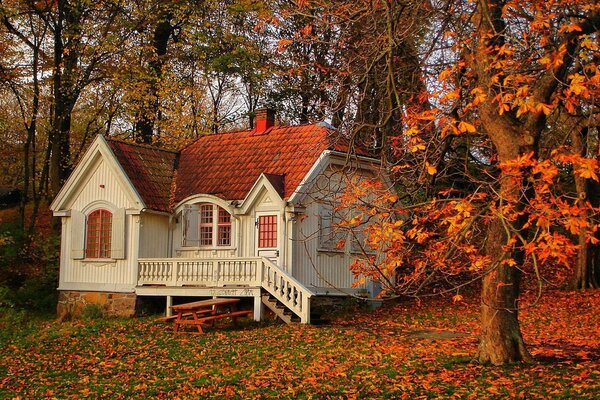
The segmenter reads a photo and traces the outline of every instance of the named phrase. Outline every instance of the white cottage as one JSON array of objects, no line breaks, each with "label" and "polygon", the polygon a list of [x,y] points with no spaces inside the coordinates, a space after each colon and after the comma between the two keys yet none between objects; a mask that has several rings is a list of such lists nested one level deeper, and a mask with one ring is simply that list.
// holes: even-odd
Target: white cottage
[{"label": "white cottage", "polygon": [[62,228],[59,291],[59,314],[70,312],[86,303],[99,303],[110,313],[132,316],[138,296],[164,296],[169,306],[175,296],[222,296],[254,298],[254,318],[260,321],[263,304],[289,323],[294,319],[309,324],[311,297],[373,291],[372,285],[353,286],[354,279],[348,267],[355,256],[354,241],[349,240],[345,248],[338,248],[340,236],[334,230],[333,200],[350,176],[376,176],[375,160],[364,156],[348,156],[347,145],[335,140],[334,132],[324,124],[317,124],[283,127],[274,125],[274,114],[269,110],[259,110],[254,130],[203,136],[179,152],[97,137],[50,206],[54,214],[62,219]]}]

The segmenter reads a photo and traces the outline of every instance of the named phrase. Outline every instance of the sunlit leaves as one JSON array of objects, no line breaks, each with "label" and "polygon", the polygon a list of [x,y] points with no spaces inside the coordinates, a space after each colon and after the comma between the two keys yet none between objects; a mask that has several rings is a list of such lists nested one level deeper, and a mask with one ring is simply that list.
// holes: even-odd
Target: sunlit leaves
[{"label": "sunlit leaves", "polygon": [[[394,292],[403,293],[415,289],[414,285],[429,274],[449,277],[462,273],[483,274],[495,265],[493,256],[485,253],[483,232],[490,220],[500,217],[511,235],[503,247],[507,255],[498,261],[503,265],[517,268],[516,260],[509,255],[518,248],[524,248],[528,261],[518,267],[527,270],[527,267],[546,268],[554,273],[559,266],[564,272],[571,268],[577,249],[570,235],[588,234],[590,241],[597,228],[590,224],[589,216],[600,212],[588,203],[575,203],[560,189],[559,182],[565,171],[571,169],[579,176],[596,180],[600,171],[596,160],[557,151],[546,159],[538,159],[533,152],[524,153],[518,158],[501,163],[502,179],[517,183],[528,182],[520,191],[501,193],[500,201],[490,204],[489,199],[499,194],[480,191],[452,199],[457,190],[447,189],[440,191],[440,197],[419,205],[403,205],[396,203],[397,196],[389,194],[386,188],[371,181],[361,181],[344,195],[344,205],[360,213],[348,223],[357,228],[360,224],[353,220],[366,215],[373,216],[366,228],[366,245],[377,257],[358,258],[351,268],[356,275],[382,281],[387,293]],[[532,235],[524,238],[514,227],[525,216],[526,220],[520,229],[531,229]],[[423,167],[426,173],[432,175],[438,172],[435,166],[427,161]]]},{"label": "sunlit leaves", "polygon": [[462,133],[466,132],[469,133],[474,133],[476,130],[475,126],[468,122],[464,121],[460,121],[458,125],[458,130]]}]

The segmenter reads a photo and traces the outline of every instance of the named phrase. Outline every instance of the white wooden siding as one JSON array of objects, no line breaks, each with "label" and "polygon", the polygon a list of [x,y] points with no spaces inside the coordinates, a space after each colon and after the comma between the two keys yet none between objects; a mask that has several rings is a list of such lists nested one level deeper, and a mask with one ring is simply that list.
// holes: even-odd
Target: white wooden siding
[{"label": "white wooden siding", "polygon": [[140,258],[164,258],[169,257],[169,217],[150,213],[143,213],[141,217],[140,232],[139,255]]},{"label": "white wooden siding", "polygon": [[[299,218],[293,229],[293,276],[309,288],[336,288],[345,289],[352,288],[355,280],[349,268],[356,257],[350,251],[350,240],[347,241],[346,249],[326,251],[319,246],[319,201],[326,201],[333,205],[336,195],[341,194],[345,186],[344,182],[348,176],[337,167],[330,166],[309,185],[305,187],[305,196],[303,202],[305,209],[304,216]],[[373,175],[364,170],[360,172],[364,176]],[[360,289],[367,288],[365,284],[355,287]]]},{"label": "white wooden siding", "polygon": [[[71,255],[72,242],[71,231],[71,217],[62,217],[61,262],[59,284],[59,290],[73,290],[133,292],[137,279],[137,263],[139,215],[125,215],[125,259],[107,260],[73,259]],[[115,171],[99,156],[92,165],[69,202],[68,208],[80,212],[90,212],[94,207],[94,203],[110,205],[113,210],[139,208],[138,204],[133,202],[128,190],[121,185],[122,180],[118,178]]]},{"label": "white wooden siding", "polygon": [[319,228],[319,208],[317,203],[313,202],[306,207],[306,217],[297,223],[295,234],[298,240],[294,240],[293,266],[294,264],[293,274],[299,281],[305,284],[308,288],[317,287],[351,288],[354,280],[349,268],[353,260],[352,255],[346,251],[320,251],[318,234]]},{"label": "white wooden siding", "polygon": [[101,291],[132,292],[137,282],[137,257],[128,256],[134,254],[137,249],[137,236],[135,227],[139,224],[139,215],[126,215],[126,254],[128,258],[117,260],[79,260],[73,259],[69,256],[71,247],[70,236],[70,218],[62,217],[63,224],[62,233],[64,239],[61,246],[61,262],[59,290],[92,290]]},{"label": "white wooden siding", "polygon": [[100,158],[91,168],[85,179],[85,181],[73,196],[71,201],[66,208],[71,209],[83,210],[90,204],[96,201],[104,201],[112,204],[117,208],[137,208],[140,206],[132,202],[125,188],[121,187],[120,181],[112,170],[107,162]]}]

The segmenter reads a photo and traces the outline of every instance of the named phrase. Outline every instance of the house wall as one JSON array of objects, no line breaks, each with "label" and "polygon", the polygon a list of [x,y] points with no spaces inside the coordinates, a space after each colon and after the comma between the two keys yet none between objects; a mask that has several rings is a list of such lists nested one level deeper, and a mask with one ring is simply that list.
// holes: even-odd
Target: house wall
[{"label": "house wall", "polygon": [[170,256],[169,248],[170,244],[169,223],[169,216],[144,212],[141,216],[140,231],[139,258],[165,258]]},{"label": "house wall", "polygon": [[[359,254],[352,252],[350,240],[347,240],[346,246],[341,249],[333,249],[320,246],[320,208],[325,204],[330,207],[337,205],[336,197],[345,190],[348,173],[344,171],[344,166],[327,165],[320,175],[314,178],[311,184],[305,186],[302,204],[305,208],[303,212],[296,217],[297,221],[293,228],[293,276],[306,286],[320,293],[335,292],[336,288],[342,289],[367,290],[367,285],[363,284],[353,287],[355,280],[349,268],[352,263]],[[374,176],[367,170],[360,170],[360,176]]]},{"label": "house wall", "polygon": [[[319,249],[319,203],[312,202],[306,206],[304,214],[295,227],[295,237],[293,255],[293,276],[309,288],[323,288],[327,290],[338,288],[343,289],[352,288],[354,278],[349,269],[354,257],[347,248],[340,250]],[[362,285],[357,288],[363,288],[366,286]]]},{"label": "house wall", "polygon": [[[71,252],[73,243],[72,230],[73,216],[62,217],[61,248],[61,256],[59,282],[59,290],[79,291],[133,292],[137,279],[137,260],[140,219],[139,215],[125,214],[124,246],[125,252],[125,258],[104,260],[90,259],[74,259]],[[80,181],[79,186],[65,207],[73,214],[77,212],[86,213],[97,207],[117,209],[129,209],[139,207],[131,198],[112,166],[104,158],[98,157]]]}]

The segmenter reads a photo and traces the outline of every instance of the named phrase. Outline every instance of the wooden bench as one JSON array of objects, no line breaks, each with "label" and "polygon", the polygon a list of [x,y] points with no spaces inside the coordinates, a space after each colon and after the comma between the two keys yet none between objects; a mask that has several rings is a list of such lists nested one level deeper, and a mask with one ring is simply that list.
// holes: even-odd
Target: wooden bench
[{"label": "wooden bench", "polygon": [[[176,314],[174,315],[161,317],[157,319],[157,321],[162,322],[168,323],[173,322],[177,319],[178,316]],[[212,310],[201,310],[197,311],[197,314],[208,314],[212,313]],[[181,317],[184,318],[192,317],[193,315],[191,312],[189,313],[182,313]]]},{"label": "wooden bench", "polygon": [[177,315],[173,317],[166,317],[163,319],[174,322],[174,332],[178,332],[181,325],[195,326],[199,333],[203,333],[202,326],[208,323],[213,324],[215,320],[227,318],[232,318],[234,325],[237,323],[237,317],[253,315],[253,310],[237,310],[236,306],[240,299],[234,298],[212,298],[214,299],[204,300],[172,306],[171,308]]},{"label": "wooden bench", "polygon": [[207,316],[199,318],[199,320],[201,323],[227,318],[232,318],[235,324],[237,318],[242,316],[247,317],[253,315],[253,310],[239,310],[241,311],[236,311]]}]

